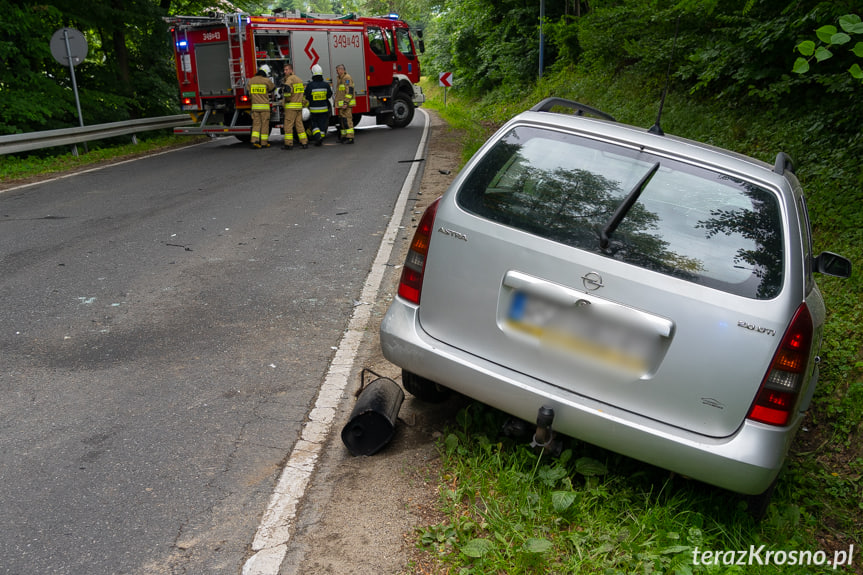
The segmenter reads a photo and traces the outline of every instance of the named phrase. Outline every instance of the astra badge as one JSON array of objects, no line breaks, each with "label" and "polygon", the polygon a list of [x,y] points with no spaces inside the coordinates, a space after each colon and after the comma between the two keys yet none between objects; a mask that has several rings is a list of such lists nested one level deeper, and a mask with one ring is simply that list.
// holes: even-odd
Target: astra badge
[{"label": "astra badge", "polygon": [[775,330],[767,328],[761,327],[757,325],[749,323],[743,320],[739,320],[737,324],[739,328],[740,327],[759,333],[761,333],[772,336],[775,336],[776,334]]},{"label": "astra badge", "polygon": [[467,242],[468,238],[465,234],[441,226],[437,231],[444,234]]}]

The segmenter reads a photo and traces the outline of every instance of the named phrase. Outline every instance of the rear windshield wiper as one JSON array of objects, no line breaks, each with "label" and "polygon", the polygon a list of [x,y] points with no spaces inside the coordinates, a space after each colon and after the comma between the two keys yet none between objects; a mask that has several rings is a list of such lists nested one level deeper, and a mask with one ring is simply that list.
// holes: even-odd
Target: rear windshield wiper
[{"label": "rear windshield wiper", "polygon": [[629,193],[625,199],[618,207],[610,220],[600,231],[600,247],[603,249],[607,248],[610,242],[609,235],[613,233],[638,199],[640,195],[660,167],[660,163],[656,162],[644,176],[639,181]]}]

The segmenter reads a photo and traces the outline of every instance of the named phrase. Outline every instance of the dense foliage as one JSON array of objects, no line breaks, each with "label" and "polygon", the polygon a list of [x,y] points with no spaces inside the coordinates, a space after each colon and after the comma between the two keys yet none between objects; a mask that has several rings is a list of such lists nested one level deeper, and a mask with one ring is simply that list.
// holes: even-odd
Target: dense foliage
[{"label": "dense foliage", "polygon": [[201,15],[214,10],[265,13],[278,9],[303,12],[375,15],[395,11],[421,28],[440,3],[430,0],[385,1],[381,0],[278,0],[274,2],[259,0],[131,0],[0,0],[0,127],[0,135],[76,126],[79,122],[70,69],[54,60],[50,50],[50,40],[55,31],[67,27],[81,31],[87,40],[88,52],[86,60],[74,68],[83,124],[91,124],[178,113],[176,81],[168,28],[162,17],[170,15]]},{"label": "dense foliage", "polygon": [[[666,492],[660,474],[644,485],[644,465],[626,469],[610,466],[603,480],[577,486],[578,468],[561,474],[574,483],[545,485],[541,471],[553,472],[559,464],[536,461],[532,475],[524,470],[533,463],[520,447],[505,448],[496,431],[465,424],[466,439],[453,432],[442,447],[444,458],[442,504],[448,519],[421,532],[420,543],[462,573],[553,571],[563,565],[581,572],[701,572],[692,565],[692,545],[706,545],[705,532],[714,538],[709,544],[725,550],[757,540],[775,548],[827,546],[836,549],[863,542],[863,447],[863,346],[858,327],[863,321],[861,267],[863,263],[863,172],[858,164],[863,148],[859,119],[863,116],[859,67],[862,55],[859,2],[685,0],[676,2],[629,0],[582,5],[580,14],[562,3],[547,12],[545,76],[538,80],[537,3],[450,0],[429,28],[425,73],[452,72],[458,82],[443,115],[469,133],[468,154],[487,138],[490,129],[548,95],[570,98],[598,107],[625,122],[646,127],[653,122],[668,70],[670,87],[662,124],[667,132],[728,148],[772,162],[780,149],[794,157],[812,215],[816,250],[834,250],[852,259],[855,272],[849,281],[818,276],[829,314],[821,355],[821,378],[804,430],[798,436],[765,523],[753,526],[723,494],[697,485],[676,485],[667,500],[653,498],[656,489]],[[591,446],[579,445],[578,454],[592,454],[601,462],[627,463],[614,454],[591,451]],[[495,25],[523,9],[532,16],[505,26]],[[614,494],[597,506],[594,499],[608,485]],[[617,533],[624,526],[611,546],[602,547],[602,537]],[[564,494],[583,507],[557,505]],[[551,524],[565,526],[559,533],[545,528]],[[797,59],[803,56],[809,66],[804,70]],[[493,439],[483,444],[482,433]]]},{"label": "dense foliage", "polygon": [[[424,29],[428,49],[423,63],[427,73],[453,72],[457,89],[476,96],[502,86],[516,92],[539,76],[542,71],[584,65],[631,69],[661,79],[673,57],[673,77],[697,97],[722,99],[729,105],[766,104],[794,110],[831,110],[835,114],[824,119],[832,125],[847,128],[863,111],[863,102],[853,97],[861,82],[845,72],[856,56],[849,49],[821,62],[824,46],[819,46],[819,64],[805,74],[794,74],[795,46],[809,47],[816,28],[836,25],[840,16],[855,12],[857,1],[781,0],[623,0],[591,3],[581,0],[321,0],[237,0],[228,8],[260,13],[277,9],[370,15],[397,12],[417,29]],[[83,31],[90,47],[87,59],[76,70],[85,123],[176,113],[176,91],[167,29],[162,17],[171,14],[200,14],[219,7],[219,3],[200,0],[0,0],[3,17],[0,27],[0,119],[0,133],[23,132],[78,124],[69,70],[55,61],[48,50],[52,33],[65,26]],[[543,62],[540,66],[540,28],[543,39]],[[546,11],[540,27],[540,4]]]},{"label": "dense foliage", "polygon": [[[74,126],[79,124],[70,70],[56,61],[50,52],[50,40],[55,31],[67,26],[83,33],[88,45],[87,59],[74,68],[83,122],[89,124],[176,113],[176,84],[167,26],[162,17],[172,13],[197,13],[219,3],[194,0],[55,0],[48,2],[33,0],[0,0],[0,93],[0,134],[25,132]],[[250,9],[258,6],[254,3],[245,2]]]}]

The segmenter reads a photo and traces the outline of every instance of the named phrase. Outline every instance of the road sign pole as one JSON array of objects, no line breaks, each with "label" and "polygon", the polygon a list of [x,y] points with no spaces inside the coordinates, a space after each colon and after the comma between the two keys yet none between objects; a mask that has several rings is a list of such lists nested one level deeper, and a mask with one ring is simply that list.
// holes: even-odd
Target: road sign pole
[{"label": "road sign pole", "polygon": [[[68,34],[68,30],[64,28],[63,35],[67,53],[74,94],[80,127],[84,126],[76,80],[74,69],[74,64]],[[73,145],[73,155],[77,157],[78,156],[77,145]],[[83,142],[85,153],[88,153],[87,143]]]},{"label": "road sign pole", "polygon": [[444,87],[444,104],[446,107],[446,102],[447,88],[452,85],[452,73],[448,72],[444,72],[439,75],[439,86]]}]

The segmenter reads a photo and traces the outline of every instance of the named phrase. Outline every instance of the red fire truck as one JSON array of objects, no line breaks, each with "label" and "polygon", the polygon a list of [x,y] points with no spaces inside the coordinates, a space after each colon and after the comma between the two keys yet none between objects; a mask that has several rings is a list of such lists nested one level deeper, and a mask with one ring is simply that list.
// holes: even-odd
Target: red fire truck
[{"label": "red fire truck", "polygon": [[[276,86],[281,87],[284,63],[292,63],[295,73],[305,82],[311,79],[311,67],[317,64],[323,68],[325,79],[332,82],[336,76],[335,67],[343,63],[354,80],[356,93],[355,124],[363,114],[375,117],[378,123],[400,128],[408,125],[413,118],[415,107],[425,101],[422,89],[418,86],[420,71],[417,49],[424,51],[420,31],[416,43],[407,23],[394,16],[372,18],[368,17],[309,15],[298,13],[283,13],[270,16],[253,16],[243,13],[167,17],[173,39],[181,108],[191,114],[199,125],[173,130],[179,134],[235,135],[241,139],[250,138],[250,102],[246,87],[247,82],[261,67],[267,67]],[[281,93],[277,89],[276,100],[271,108],[271,127],[280,127],[282,122]]]}]

